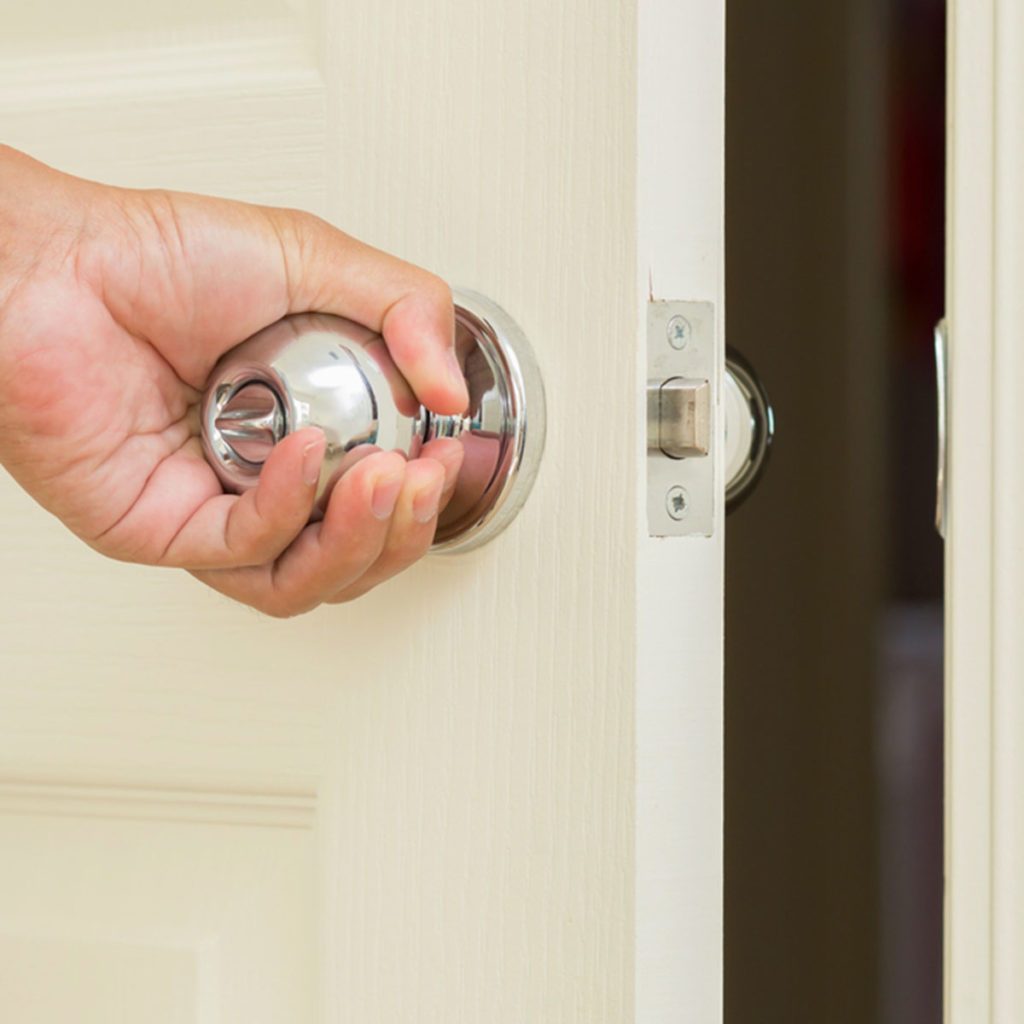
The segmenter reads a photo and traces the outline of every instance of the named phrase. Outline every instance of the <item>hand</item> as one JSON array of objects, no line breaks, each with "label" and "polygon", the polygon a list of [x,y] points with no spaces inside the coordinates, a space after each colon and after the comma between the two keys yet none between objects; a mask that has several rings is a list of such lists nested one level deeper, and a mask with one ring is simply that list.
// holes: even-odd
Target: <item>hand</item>
[{"label": "hand", "polygon": [[202,455],[198,437],[198,400],[210,370],[223,352],[287,313],[314,310],[342,315],[382,332],[392,356],[422,403],[439,413],[461,413],[469,400],[453,352],[454,317],[449,288],[438,278],[347,236],[312,215],[185,194],[115,189],[64,175],[0,146],[0,460],[25,489],[93,548],[116,559],[185,568],[218,591],[279,617],[358,596],[417,560],[431,544],[438,512],[452,492],[463,451],[458,441],[435,441],[412,463],[393,452],[367,456],[335,486],[323,521],[307,526],[325,441],[318,430],[302,430],[277,444],[264,466],[258,487],[243,496],[226,495]]}]

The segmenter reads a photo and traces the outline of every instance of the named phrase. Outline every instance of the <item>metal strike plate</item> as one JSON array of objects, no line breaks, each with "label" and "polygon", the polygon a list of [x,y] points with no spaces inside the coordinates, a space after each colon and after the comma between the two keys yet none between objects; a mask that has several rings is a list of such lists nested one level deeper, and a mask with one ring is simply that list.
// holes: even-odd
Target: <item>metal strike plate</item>
[{"label": "metal strike plate", "polygon": [[714,305],[706,302],[653,301],[648,304],[647,415],[647,501],[648,529],[651,536],[711,536],[714,523],[714,449],[716,397],[715,386],[716,347]]}]

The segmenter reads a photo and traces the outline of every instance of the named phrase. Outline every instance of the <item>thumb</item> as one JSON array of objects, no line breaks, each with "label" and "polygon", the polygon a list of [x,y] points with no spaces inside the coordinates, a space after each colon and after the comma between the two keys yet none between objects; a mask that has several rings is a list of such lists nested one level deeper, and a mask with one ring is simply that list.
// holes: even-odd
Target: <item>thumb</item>
[{"label": "thumb", "polygon": [[449,414],[463,413],[468,403],[467,387],[454,352],[454,310],[450,287],[436,275],[354,239],[316,217],[298,211],[268,210],[280,240],[286,280],[290,281],[289,312],[314,310],[348,317],[382,334],[394,361],[422,403],[437,413]]},{"label": "thumb", "polygon": [[176,192],[111,190],[138,234],[153,244],[142,245],[142,282],[136,262],[123,269],[123,246],[112,244],[103,273],[103,298],[119,321],[156,345],[184,380],[200,388],[214,362],[225,350],[288,313],[323,312],[348,318],[382,334],[398,369],[407,379],[419,401],[438,413],[457,414],[469,404],[466,386],[454,356],[454,311],[450,287],[436,275],[355,239],[312,214],[296,210],[257,206],[211,197]]}]

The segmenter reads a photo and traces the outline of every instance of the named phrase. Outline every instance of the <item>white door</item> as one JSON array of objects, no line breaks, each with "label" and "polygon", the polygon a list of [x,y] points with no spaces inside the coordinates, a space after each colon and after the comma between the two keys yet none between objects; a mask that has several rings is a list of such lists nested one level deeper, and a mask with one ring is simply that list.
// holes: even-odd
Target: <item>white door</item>
[{"label": "white door", "polygon": [[520,322],[537,350],[547,388],[549,439],[537,486],[522,516],[495,544],[465,557],[433,558],[359,602],[277,622],[230,603],[181,573],[115,564],[89,551],[0,474],[0,1018],[6,1024],[385,1022],[711,1022],[721,1018],[722,507],[720,470],[712,536],[657,540],[647,536],[644,407],[647,302],[651,297],[713,302],[722,359],[723,0],[372,0],[55,0],[6,9],[0,34],[0,139],[71,172],[123,185],[172,187],[315,210],[352,233],[497,300]]},{"label": "white door", "polygon": [[1024,455],[1021,442],[1024,429],[1024,191],[1024,12],[1018,0],[953,0],[950,16],[948,311],[950,357],[947,564],[946,1009],[950,1024],[1014,1024],[1024,1018],[1024,586]]}]

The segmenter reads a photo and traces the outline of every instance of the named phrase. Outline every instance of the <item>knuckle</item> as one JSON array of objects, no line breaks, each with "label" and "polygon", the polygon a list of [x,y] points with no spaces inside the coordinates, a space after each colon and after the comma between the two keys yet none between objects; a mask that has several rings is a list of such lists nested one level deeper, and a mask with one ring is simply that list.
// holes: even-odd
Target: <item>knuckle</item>
[{"label": "knuckle", "polygon": [[297,236],[315,234],[328,227],[327,222],[318,216],[306,210],[293,207],[276,207],[270,211],[277,224],[281,229]]},{"label": "knuckle", "polygon": [[311,598],[308,588],[286,583],[279,575],[276,566],[271,570],[270,584],[263,598],[261,610],[271,617],[279,619],[291,619],[312,610],[321,602],[316,598]]},{"label": "knuckle", "polygon": [[319,252],[322,246],[334,237],[336,230],[330,224],[320,217],[307,211],[295,210],[291,211],[291,232],[295,241],[297,252],[301,257],[308,258]]},{"label": "knuckle", "polygon": [[242,543],[231,546],[229,556],[226,567],[243,568],[263,565],[274,560],[281,546],[275,535],[268,533],[263,533],[245,539]]},{"label": "knuckle", "polygon": [[386,568],[390,576],[410,567],[417,562],[426,554],[432,539],[433,533],[431,529],[426,535],[415,535],[406,537],[396,544],[387,558]]},{"label": "knuckle", "polygon": [[241,539],[232,549],[245,565],[262,565],[276,560],[298,537],[309,520],[309,513],[304,510],[289,510],[280,511],[268,517],[261,516],[253,523],[248,535]]},{"label": "knuckle", "polygon": [[301,532],[307,520],[294,519],[290,521],[282,521],[267,525],[266,532],[259,536],[249,553],[255,564],[263,564],[276,561],[296,540]]},{"label": "knuckle", "polygon": [[447,307],[453,305],[453,296],[451,287],[445,280],[430,272],[424,271],[424,279],[421,289],[422,293],[435,304],[442,307]]},{"label": "knuckle", "polygon": [[307,280],[309,267],[315,263],[327,240],[331,238],[334,229],[320,217],[306,211],[288,208],[279,208],[274,210],[270,219],[281,254],[287,292],[292,299],[301,303],[317,303],[317,297],[309,288]]}]

